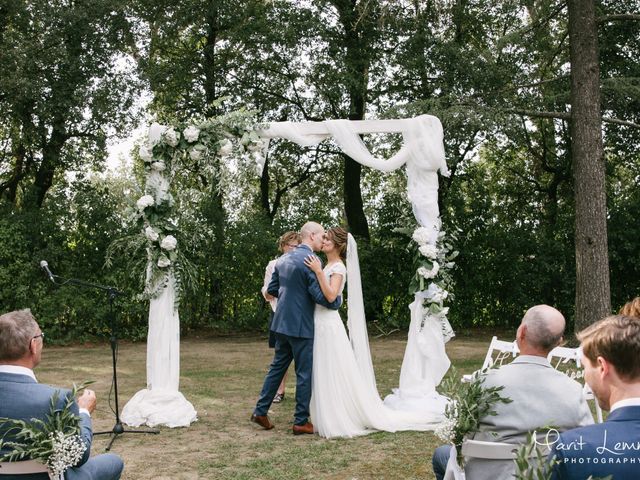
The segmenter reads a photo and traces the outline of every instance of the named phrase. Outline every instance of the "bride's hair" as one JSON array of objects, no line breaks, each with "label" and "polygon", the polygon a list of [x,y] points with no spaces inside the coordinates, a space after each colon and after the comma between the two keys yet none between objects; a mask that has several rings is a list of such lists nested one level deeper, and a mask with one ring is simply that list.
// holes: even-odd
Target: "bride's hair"
[{"label": "bride's hair", "polygon": [[347,247],[348,237],[348,232],[344,228],[340,227],[333,227],[326,231],[327,238],[333,242],[339,254],[340,258],[344,261],[346,260]]}]

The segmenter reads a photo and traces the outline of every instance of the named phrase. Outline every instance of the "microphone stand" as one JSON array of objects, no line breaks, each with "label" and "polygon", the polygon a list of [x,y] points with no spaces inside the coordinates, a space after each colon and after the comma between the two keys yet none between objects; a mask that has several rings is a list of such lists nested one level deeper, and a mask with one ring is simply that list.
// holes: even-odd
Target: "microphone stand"
[{"label": "microphone stand", "polygon": [[[116,417],[115,424],[111,430],[107,431],[95,432],[94,435],[99,435],[108,434],[112,436],[108,445],[105,450],[109,451],[112,445],[118,436],[125,433],[144,434],[160,434],[159,430],[129,430],[125,429],[121,421],[119,411],[117,372],[117,353],[118,349],[117,326],[114,304],[116,297],[122,293],[114,287],[101,285],[73,278],[66,279],[48,272],[50,280],[56,285],[61,286],[69,284],[79,286],[85,288],[92,288],[102,290],[107,292],[109,304],[110,330],[111,330],[110,343],[112,354],[112,364],[113,372],[112,383],[114,391],[115,403],[115,409],[114,413]],[[60,280],[59,284],[56,279]]]}]

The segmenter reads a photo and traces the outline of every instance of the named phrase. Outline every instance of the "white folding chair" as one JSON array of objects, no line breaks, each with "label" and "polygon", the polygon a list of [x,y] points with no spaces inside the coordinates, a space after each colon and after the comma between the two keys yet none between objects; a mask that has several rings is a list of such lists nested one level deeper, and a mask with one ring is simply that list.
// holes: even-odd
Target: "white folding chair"
[{"label": "white folding chair", "polygon": [[[481,371],[496,365],[502,366],[507,359],[515,358],[519,353],[516,341],[509,342],[501,340],[498,340],[497,336],[493,336],[483,363]],[[462,376],[462,382],[470,382],[474,374],[470,374]]]},{"label": "white folding chair", "polygon": [[0,462],[0,476],[7,475],[33,474],[42,473],[50,473],[46,465],[36,460],[22,460],[24,461],[6,462]]},{"label": "white folding chair", "polygon": [[[589,386],[584,380],[584,375],[581,363],[581,358],[582,354],[580,348],[556,347],[549,354],[547,358],[551,364],[555,369],[564,373],[583,384],[583,391],[588,402],[593,400],[595,407],[596,415],[598,423],[603,423],[603,417],[602,411],[594,395]],[[575,368],[573,365],[575,362]]]},{"label": "white folding chair", "polygon": [[[497,442],[493,442],[465,439],[462,445],[462,455],[467,458],[475,458],[489,460],[494,460],[513,461],[516,457],[516,452],[522,445]],[[465,472],[460,467],[457,462],[455,449],[452,447],[449,460],[445,473],[444,480],[465,480]],[[535,457],[535,451],[530,454]]]},{"label": "white folding chair", "polygon": [[495,460],[513,460],[515,457],[515,452],[521,445],[496,442],[491,442],[468,439],[463,441],[462,448],[462,453],[465,457]]},{"label": "white folding chair", "polygon": [[457,460],[457,452],[455,447],[451,446],[449,457],[444,475],[443,480],[465,480],[465,473],[463,469],[458,465]]}]

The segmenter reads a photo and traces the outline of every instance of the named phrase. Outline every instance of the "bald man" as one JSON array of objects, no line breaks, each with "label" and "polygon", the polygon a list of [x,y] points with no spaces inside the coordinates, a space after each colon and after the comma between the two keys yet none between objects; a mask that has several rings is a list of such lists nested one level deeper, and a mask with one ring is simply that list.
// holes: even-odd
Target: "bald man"
[{"label": "bald man", "polygon": [[[562,340],[565,327],[565,319],[559,311],[547,305],[539,305],[531,308],[526,312],[517,331],[516,339],[520,354],[513,362],[488,372],[484,383],[486,387],[505,386],[500,395],[513,401],[507,404],[500,403],[494,406],[496,416],[487,416],[480,420],[479,431],[474,435],[473,440],[519,444],[526,442],[527,433],[553,426],[560,432],[580,426],[593,424],[593,418],[583,393],[582,385],[552,367],[546,357]],[[489,480],[515,478],[515,465],[513,461],[487,460],[470,458],[465,466],[466,477],[475,480]],[[434,472],[438,480],[443,479],[449,454],[450,446],[436,448],[433,458]]]},{"label": "bald man", "polygon": [[274,357],[255,408],[250,420],[267,430],[275,428],[267,414],[279,386],[291,362],[294,361],[297,381],[296,388],[296,406],[292,431],[296,435],[314,433],[313,425],[309,420],[309,408],[312,386],[314,319],[314,312],[316,303],[332,309],[338,309],[341,303],[341,296],[337,297],[333,302],[329,303],[322,293],[315,274],[304,263],[306,257],[321,250],[325,232],[323,227],[315,222],[307,222],[300,231],[301,244],[288,254],[280,257],[276,263],[267,291],[271,295],[278,298],[278,305],[273,317],[270,328],[275,337],[275,348]]}]

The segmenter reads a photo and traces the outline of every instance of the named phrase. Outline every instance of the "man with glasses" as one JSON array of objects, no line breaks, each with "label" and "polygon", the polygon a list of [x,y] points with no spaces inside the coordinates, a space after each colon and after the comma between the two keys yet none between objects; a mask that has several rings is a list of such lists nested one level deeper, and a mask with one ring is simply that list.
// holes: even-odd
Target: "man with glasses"
[{"label": "man with glasses", "polygon": [[[38,383],[33,370],[41,361],[44,339],[44,335],[30,311],[26,309],[0,315],[0,417],[30,422],[34,418],[45,420],[50,410],[51,399],[57,391],[59,396],[58,405],[61,410],[70,392],[65,390]],[[80,435],[87,448],[79,464],[65,472],[66,480],[92,479],[107,480],[119,480],[124,465],[119,456],[112,454],[103,454],[89,458],[92,439],[91,413],[96,409],[96,396],[92,390],[85,389],[72,405],[72,412],[80,417]],[[20,475],[19,479],[48,479],[48,474]],[[13,441],[10,433],[2,440],[6,442]],[[2,423],[0,423],[0,437],[5,433]],[[2,450],[2,455],[8,451]]]}]

